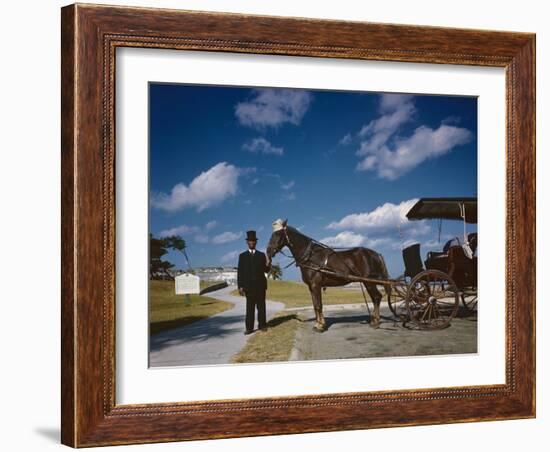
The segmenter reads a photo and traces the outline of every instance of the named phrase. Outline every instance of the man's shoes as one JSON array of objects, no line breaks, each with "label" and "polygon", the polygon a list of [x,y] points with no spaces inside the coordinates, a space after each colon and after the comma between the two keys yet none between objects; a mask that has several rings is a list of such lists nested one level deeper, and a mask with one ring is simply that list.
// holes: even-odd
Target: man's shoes
[{"label": "man's shoes", "polygon": [[245,330],[244,333],[244,335],[248,335],[253,333],[253,331],[251,330]]},{"label": "man's shoes", "polygon": [[266,332],[268,329],[267,327],[262,327],[264,328],[260,328],[260,329],[262,332]]}]

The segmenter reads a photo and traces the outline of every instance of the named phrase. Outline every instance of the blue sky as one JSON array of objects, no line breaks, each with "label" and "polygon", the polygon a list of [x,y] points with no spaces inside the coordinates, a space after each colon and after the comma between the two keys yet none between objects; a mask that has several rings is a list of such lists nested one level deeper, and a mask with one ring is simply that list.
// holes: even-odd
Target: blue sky
[{"label": "blue sky", "polygon": [[[423,253],[441,248],[446,238],[462,234],[462,222],[446,221],[443,225],[441,243],[438,243],[438,221],[408,222],[404,216],[416,199],[422,197],[477,196],[477,99],[473,97],[439,96],[357,92],[161,84],[150,84],[150,231],[156,236],[179,234],[186,240],[192,266],[236,265],[238,253],[247,248],[244,240],[245,230],[256,229],[259,237],[258,248],[265,249],[271,233],[271,223],[278,218],[287,218],[289,223],[308,235],[333,246],[366,246],[383,254],[392,277],[401,274],[403,269],[401,250],[404,245],[420,241]],[[187,267],[181,255],[170,253],[167,258],[179,268]],[[284,279],[299,279],[298,270],[292,267],[284,271]],[[290,261],[278,255],[275,261],[285,265]],[[468,225],[469,232],[476,226]]]}]

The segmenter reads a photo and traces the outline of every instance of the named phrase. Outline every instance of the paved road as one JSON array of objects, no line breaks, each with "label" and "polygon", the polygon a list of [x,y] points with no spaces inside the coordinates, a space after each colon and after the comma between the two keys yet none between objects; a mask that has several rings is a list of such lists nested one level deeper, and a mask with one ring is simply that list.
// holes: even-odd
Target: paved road
[{"label": "paved road", "polygon": [[[240,351],[252,335],[244,336],[245,306],[245,298],[230,295],[231,291],[235,290],[236,286],[230,286],[217,291],[208,293],[208,297],[230,302],[234,304],[233,308],[205,319],[171,330],[156,334],[150,340],[149,367],[181,366],[215,364],[225,364],[230,362],[231,357]],[[284,304],[270,300],[266,300],[266,315],[268,320],[284,308]]]},{"label": "paved road", "polygon": [[477,353],[477,317],[466,316],[459,310],[459,315],[452,320],[451,326],[443,330],[429,331],[412,330],[395,321],[387,305],[381,305],[381,325],[379,329],[372,329],[368,323],[369,318],[365,305],[349,305],[325,306],[324,311],[329,330],[322,333],[315,332],[312,328],[315,320],[313,310],[302,310],[301,316],[307,320],[299,325],[290,360],[305,360],[405,356]]}]

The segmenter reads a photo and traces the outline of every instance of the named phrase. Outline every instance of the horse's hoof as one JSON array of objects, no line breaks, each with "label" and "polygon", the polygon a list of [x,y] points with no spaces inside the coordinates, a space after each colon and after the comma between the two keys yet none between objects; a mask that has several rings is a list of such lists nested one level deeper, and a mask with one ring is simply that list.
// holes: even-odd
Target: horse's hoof
[{"label": "horse's hoof", "polygon": [[316,325],[313,327],[313,331],[320,333],[323,333],[326,329],[325,327]]},{"label": "horse's hoof", "polygon": [[379,329],[380,327],[380,323],[371,323],[371,327],[375,329]]}]

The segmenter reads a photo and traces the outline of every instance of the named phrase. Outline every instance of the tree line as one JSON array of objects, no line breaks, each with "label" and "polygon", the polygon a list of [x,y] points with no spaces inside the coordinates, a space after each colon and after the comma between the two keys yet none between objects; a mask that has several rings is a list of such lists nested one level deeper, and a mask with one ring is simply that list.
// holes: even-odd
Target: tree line
[{"label": "tree line", "polygon": [[185,256],[189,266],[189,262],[186,251],[186,241],[178,235],[176,235],[160,238],[156,238],[150,232],[149,236],[150,246],[150,260],[149,273],[150,279],[173,279],[173,276],[169,272],[175,265],[163,259],[170,249],[181,252]]}]

